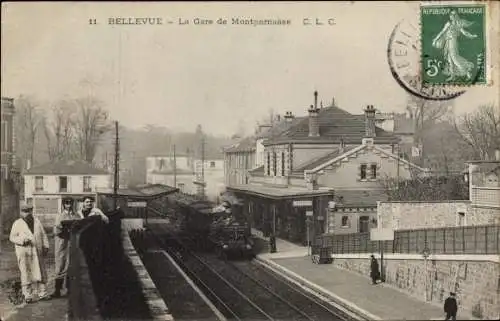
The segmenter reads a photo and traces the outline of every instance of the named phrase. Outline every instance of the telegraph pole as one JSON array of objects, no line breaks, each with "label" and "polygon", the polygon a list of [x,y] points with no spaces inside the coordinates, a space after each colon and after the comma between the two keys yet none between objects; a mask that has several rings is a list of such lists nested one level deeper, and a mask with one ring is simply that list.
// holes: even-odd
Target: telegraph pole
[{"label": "telegraph pole", "polygon": [[114,208],[116,211],[117,205],[117,198],[119,183],[119,138],[118,121],[115,121],[115,147],[114,168],[114,173],[113,200]]},{"label": "telegraph pole", "polygon": [[173,167],[174,173],[174,186],[172,187],[176,188],[177,186],[177,174],[176,157],[176,146],[174,143],[173,148],[173,155],[174,165],[173,163],[174,169]]}]

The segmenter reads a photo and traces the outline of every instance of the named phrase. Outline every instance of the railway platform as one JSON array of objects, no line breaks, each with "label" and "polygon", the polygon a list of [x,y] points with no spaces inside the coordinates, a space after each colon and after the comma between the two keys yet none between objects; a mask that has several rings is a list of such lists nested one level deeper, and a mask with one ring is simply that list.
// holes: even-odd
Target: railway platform
[{"label": "railway platform", "polygon": [[[277,238],[277,253],[265,253],[257,255],[257,260],[268,267],[296,282],[305,288],[322,296],[336,305],[366,319],[373,320],[443,320],[445,316],[442,307],[432,303],[422,301],[405,293],[391,285],[384,283],[372,285],[369,276],[364,276],[358,273],[338,268],[330,264],[314,264],[305,247],[298,246]],[[477,320],[470,315],[458,310],[458,320]],[[253,234],[259,238],[259,233]]]}]

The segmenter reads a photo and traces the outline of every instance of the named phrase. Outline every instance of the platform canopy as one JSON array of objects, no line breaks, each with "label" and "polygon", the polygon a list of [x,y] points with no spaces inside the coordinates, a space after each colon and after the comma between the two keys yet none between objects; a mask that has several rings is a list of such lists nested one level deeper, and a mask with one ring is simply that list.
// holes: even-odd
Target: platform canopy
[{"label": "platform canopy", "polygon": [[100,190],[97,191],[97,195],[108,196],[126,197],[126,198],[147,200],[154,199],[163,196],[175,193],[180,190],[171,186],[160,184],[146,184],[129,188],[119,189],[115,195],[112,189]]}]

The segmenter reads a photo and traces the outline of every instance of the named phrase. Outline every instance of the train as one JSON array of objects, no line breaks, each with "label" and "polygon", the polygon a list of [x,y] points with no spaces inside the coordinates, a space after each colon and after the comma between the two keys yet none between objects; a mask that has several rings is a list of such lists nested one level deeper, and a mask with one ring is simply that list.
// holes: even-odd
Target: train
[{"label": "train", "polygon": [[218,205],[209,201],[199,200],[190,195],[178,193],[169,196],[170,203],[175,207],[175,216],[172,220],[172,223],[181,234],[189,235],[196,243],[196,248],[200,250],[214,252],[221,258],[228,259],[233,258],[246,259],[250,259],[254,257],[254,244],[251,234],[251,230],[249,225],[242,214],[242,206],[234,202],[225,201]]}]

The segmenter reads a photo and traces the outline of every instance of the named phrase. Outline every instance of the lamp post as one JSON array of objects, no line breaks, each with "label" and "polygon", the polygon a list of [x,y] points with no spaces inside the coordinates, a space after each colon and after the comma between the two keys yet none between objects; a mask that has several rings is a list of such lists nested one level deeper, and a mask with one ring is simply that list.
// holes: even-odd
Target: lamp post
[{"label": "lamp post", "polygon": [[427,261],[428,263],[428,258],[430,255],[430,251],[428,247],[426,245],[422,252],[422,255],[424,259],[425,267],[425,300],[427,303],[428,299],[428,268]]}]

